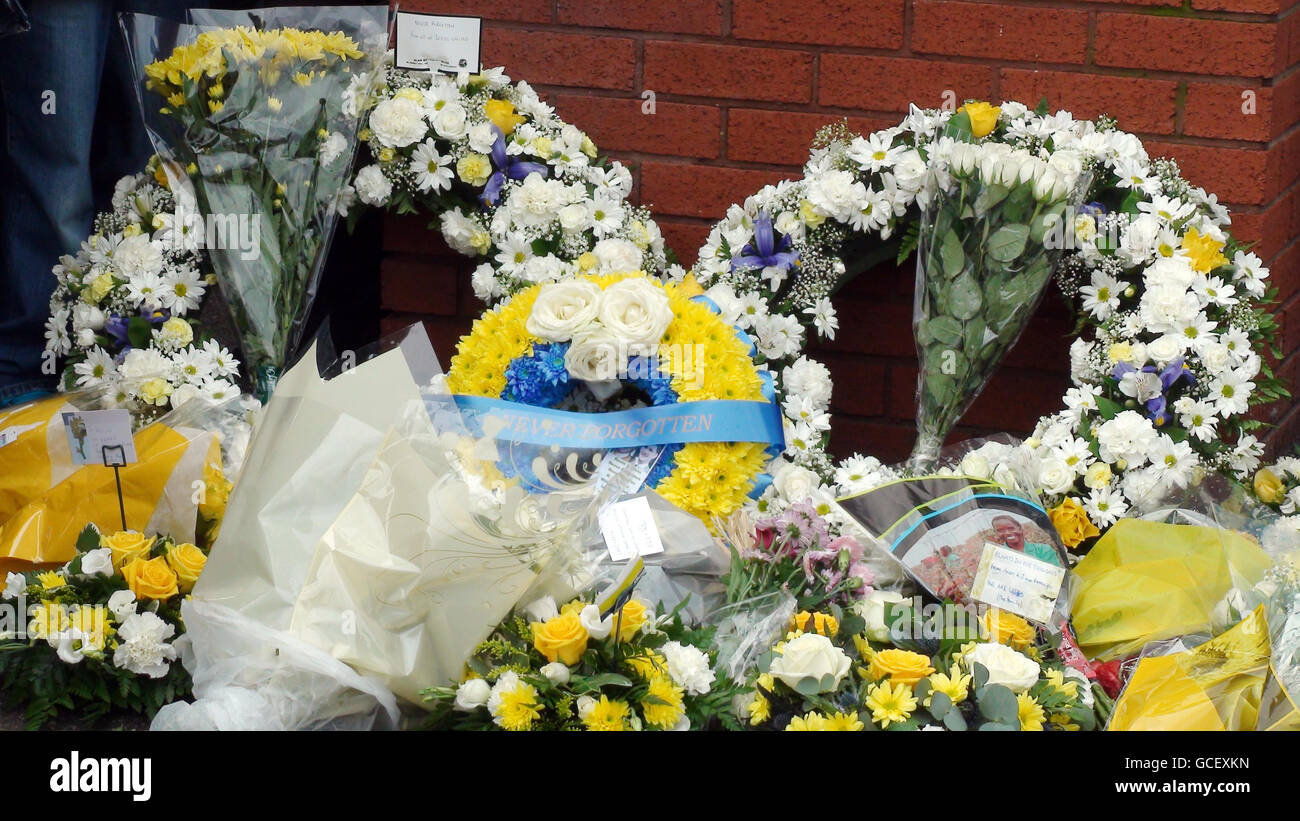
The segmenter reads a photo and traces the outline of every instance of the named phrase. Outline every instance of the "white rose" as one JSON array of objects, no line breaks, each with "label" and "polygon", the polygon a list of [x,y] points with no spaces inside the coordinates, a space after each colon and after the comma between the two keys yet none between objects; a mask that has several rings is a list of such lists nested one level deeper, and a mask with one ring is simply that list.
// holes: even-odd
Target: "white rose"
[{"label": "white rose", "polygon": [[797,688],[801,680],[812,679],[819,682],[818,692],[827,692],[835,689],[851,667],[851,662],[847,655],[826,637],[817,633],[806,633],[786,643],[782,654],[772,661],[769,671],[773,676],[792,688]]},{"label": "white rose", "polygon": [[99,548],[90,551],[83,555],[81,566],[82,573],[88,575],[99,575],[108,576],[113,574],[112,551],[108,548]]},{"label": "white rose", "polygon": [[988,684],[1005,686],[1017,693],[1026,691],[1037,682],[1041,671],[1040,665],[1021,653],[1006,645],[995,643],[983,643],[978,645],[964,656],[964,662],[968,668],[973,670],[974,664],[981,664],[989,673]]},{"label": "white rose", "polygon": [[591,252],[599,259],[601,272],[622,272],[637,271],[641,269],[643,253],[634,243],[624,239],[611,237],[601,240],[595,244]]},{"label": "white rose", "polygon": [[472,712],[486,704],[491,694],[491,687],[486,680],[479,678],[474,678],[461,683],[457,689],[454,704],[454,710],[461,712]]},{"label": "white rose", "polygon": [[27,585],[25,577],[21,574],[10,572],[6,574],[6,582],[2,597],[6,599],[12,599],[17,597],[26,589]]},{"label": "white rose", "polygon": [[107,606],[118,622],[122,622],[136,611],[136,599],[134,593],[129,590],[121,590],[113,593],[109,598]]},{"label": "white rose", "polygon": [[617,379],[623,369],[618,340],[597,324],[590,332],[574,337],[565,356],[565,365],[571,376],[584,381],[607,381]]},{"label": "white rose", "polygon": [[1147,347],[1147,354],[1157,363],[1163,365],[1184,354],[1185,346],[1182,340],[1186,338],[1175,334],[1166,334],[1151,342]]},{"label": "white rose", "polygon": [[369,123],[371,130],[382,146],[400,148],[416,142],[426,135],[423,109],[419,103],[406,97],[395,97],[384,101],[376,105],[370,116]]},{"label": "white rose", "polygon": [[994,469],[992,475],[992,481],[1005,488],[1013,490],[1020,488],[1020,484],[1014,471],[1007,464],[999,464]]},{"label": "white rose", "polygon": [[101,330],[105,323],[105,317],[103,311],[97,307],[80,301],[73,309],[73,321],[75,326],[81,329]]},{"label": "white rose", "polygon": [[551,662],[541,667],[539,672],[552,683],[558,685],[565,685],[570,679],[570,671],[568,667],[562,663],[558,662]]},{"label": "white rose", "polygon": [[561,227],[565,231],[573,233],[583,230],[586,226],[588,221],[588,209],[583,203],[572,203],[560,209],[558,213],[558,217]]},{"label": "white rose", "polygon": [[593,604],[588,604],[579,612],[579,621],[586,630],[591,638],[599,641],[608,637],[613,630],[613,615],[602,620],[597,606]]},{"label": "white rose", "polygon": [[959,466],[959,472],[965,475],[981,479],[989,479],[992,469],[987,458],[975,450],[963,456]]},{"label": "white rose", "polygon": [[886,618],[886,605],[892,603],[900,603],[906,600],[899,592],[882,590],[874,590],[855,604],[854,608],[858,615],[865,620],[866,626],[863,632],[872,640],[879,642],[885,642],[890,641],[890,630]]},{"label": "white rose", "polygon": [[530,334],[546,341],[557,342],[567,341],[595,320],[601,298],[601,288],[588,280],[571,280],[543,285],[540,289],[525,326]]},{"label": "white rose", "polygon": [[806,468],[787,462],[783,462],[776,466],[772,474],[772,483],[775,490],[781,497],[792,503],[800,502],[811,497],[819,486],[819,479],[817,475]]},{"label": "white rose", "polygon": [[1062,459],[1055,457],[1050,457],[1041,461],[1038,467],[1037,480],[1042,490],[1051,495],[1060,495],[1074,485],[1076,471]]},{"label": "white rose", "polygon": [[604,289],[601,295],[598,307],[598,315],[602,324],[619,341],[626,344],[654,345],[660,342],[673,319],[673,313],[665,290],[645,278],[637,277],[622,280]]},{"label": "white rose", "polygon": [[596,700],[588,696],[580,696],[577,700],[576,704],[577,714],[580,720],[586,720],[596,705]]},{"label": "white rose", "polygon": [[530,621],[544,622],[559,615],[558,607],[554,598],[548,595],[538,599],[523,608]]},{"label": "white rose", "polygon": [[[467,120],[467,115],[464,107],[457,102],[449,102],[438,111],[432,119],[432,124],[436,133],[444,139],[455,140],[462,138],[468,133]],[[374,118],[372,114],[372,125]]]}]

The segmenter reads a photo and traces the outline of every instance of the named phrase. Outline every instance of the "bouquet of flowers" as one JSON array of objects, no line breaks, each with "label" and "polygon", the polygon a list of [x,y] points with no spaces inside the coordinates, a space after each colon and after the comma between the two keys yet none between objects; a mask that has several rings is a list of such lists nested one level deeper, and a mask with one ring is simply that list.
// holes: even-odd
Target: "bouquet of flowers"
[{"label": "bouquet of flowers", "polygon": [[[343,113],[344,90],[352,77],[374,65],[356,40],[367,23],[382,32],[383,8],[334,9],[335,31],[282,29],[174,27],[147,16],[132,15],[127,25],[134,51],[154,60],[143,67],[144,105],[148,113],[159,100],[163,117],[153,135],[156,148],[191,179],[201,216],[221,233],[207,250],[242,337],[243,355],[255,365],[259,397],[265,400],[302,335],[334,226],[356,143],[357,122]],[[171,40],[177,44],[168,54],[143,50]]]},{"label": "bouquet of flowers", "polygon": [[761,658],[749,681],[750,693],[736,701],[749,726],[792,731],[930,730],[1091,730],[1095,724],[1090,691],[1082,675],[1044,659],[1045,651],[1037,642],[1036,630],[1016,615],[990,609],[980,620],[964,609],[948,605],[927,616],[917,612],[896,593],[876,590],[848,611],[798,612],[785,637]]},{"label": "bouquet of flowers", "polygon": [[28,727],[35,729],[62,710],[74,711],[88,723],[117,708],[150,716],[164,704],[189,693],[189,676],[177,661],[174,641],[183,631],[179,605],[204,569],[207,550],[192,544],[126,530],[106,535],[90,524],[77,539],[77,556],[57,570],[7,573],[2,598],[19,614],[17,623],[0,623],[0,690],[5,699],[26,705]]},{"label": "bouquet of flowers", "polygon": [[663,238],[648,209],[626,203],[633,179],[624,165],[599,158],[595,144],[579,128],[563,122],[526,82],[512,83],[500,68],[453,76],[430,72],[411,72],[391,66],[391,53],[382,69],[356,76],[346,91],[345,110],[362,119],[361,135],[375,161],[359,170],[353,183],[354,195],[367,205],[388,207],[399,213],[427,212],[438,216],[443,237],[457,252],[485,260],[472,275],[473,291],[485,302],[494,303],[526,287],[578,274],[644,270],[656,275],[669,264]]},{"label": "bouquet of flowers", "polygon": [[[919,235],[914,323],[921,368],[918,389],[918,437],[910,466],[919,473],[932,468],[948,432],[977,395],[1020,334],[1046,288],[1063,248],[1047,240],[1051,228],[1066,219],[1066,208],[1087,189],[1086,157],[1072,150],[1044,148],[1043,156],[1002,142],[958,142],[949,153],[950,186],[938,190],[925,211]],[[970,115],[963,111],[949,121],[948,131],[959,139],[973,139]]]},{"label": "bouquet of flowers", "polygon": [[182,187],[173,192],[160,159],[155,155],[145,173],[121,178],[115,188],[111,210],[95,217],[94,232],[74,255],[65,255],[52,270],[57,282],[51,298],[46,334],[46,354],[64,358],[59,390],[100,388],[116,396],[117,404],[127,405],[144,423],[198,396],[216,402],[238,394],[239,362],[223,346],[203,333],[195,317],[213,278],[202,252],[203,235],[191,193]]},{"label": "bouquet of flowers", "polygon": [[851,535],[838,535],[839,527],[821,515],[810,501],[796,502],[780,514],[752,520],[746,511],[739,511],[717,526],[719,544],[731,554],[731,566],[725,578],[728,602],[740,602],[774,591],[787,591],[801,610],[814,610],[834,606],[844,608],[871,593],[875,574],[866,562],[865,548]]},{"label": "bouquet of flowers", "polygon": [[458,686],[430,688],[424,695],[433,708],[427,726],[440,729],[567,730],[615,731],[705,729],[716,723],[735,729],[738,725],[730,706],[738,690],[715,670],[709,628],[686,626],[678,608],[667,614],[634,598],[603,618],[599,606],[578,598],[560,607],[546,596],[508,618],[468,661],[466,677]]}]

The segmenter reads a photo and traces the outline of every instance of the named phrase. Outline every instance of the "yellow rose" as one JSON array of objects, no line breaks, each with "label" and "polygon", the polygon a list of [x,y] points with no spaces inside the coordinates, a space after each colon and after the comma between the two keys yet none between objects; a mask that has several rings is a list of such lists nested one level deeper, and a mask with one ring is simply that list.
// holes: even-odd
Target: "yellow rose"
[{"label": "yellow rose", "polygon": [[415,102],[423,102],[423,95],[421,91],[413,87],[406,87],[399,90],[394,94],[394,98],[401,98],[411,100]]},{"label": "yellow rose", "polygon": [[84,293],[83,299],[92,304],[97,303],[103,299],[114,287],[113,276],[109,273],[105,272],[97,276],[90,284]]},{"label": "yellow rose", "polygon": [[1089,466],[1084,477],[1084,482],[1085,486],[1091,489],[1096,489],[1104,487],[1110,483],[1113,474],[1110,466],[1103,462],[1098,461]]},{"label": "yellow rose", "polygon": [[124,565],[138,557],[146,556],[153,546],[155,539],[134,531],[121,531],[108,536],[101,535],[100,546],[110,548],[112,555],[113,565],[115,569],[120,571]]},{"label": "yellow rose", "polygon": [[869,677],[876,681],[887,678],[896,683],[914,685],[920,680],[935,672],[927,656],[915,652],[894,648],[890,648],[875,653],[868,669]]},{"label": "yellow rose", "polygon": [[395,156],[395,153],[392,148],[384,147],[378,153],[379,162],[388,163],[392,162]]},{"label": "yellow rose", "polygon": [[808,200],[805,199],[800,201],[799,214],[800,218],[809,228],[815,228],[819,226],[824,222],[826,217],[818,212],[813,204]]},{"label": "yellow rose", "polygon": [[993,106],[986,102],[980,101],[968,103],[958,109],[957,113],[965,112],[970,119],[972,136],[979,138],[986,136],[995,129],[1000,113],[1000,107]]},{"label": "yellow rose", "polygon": [[594,253],[588,251],[579,256],[576,262],[578,269],[585,273],[594,270],[599,264],[599,260]]},{"label": "yellow rose", "polygon": [[1065,546],[1072,549],[1087,539],[1100,535],[1098,528],[1091,522],[1082,506],[1073,497],[1066,497],[1061,503],[1049,511],[1049,515]]},{"label": "yellow rose", "polygon": [[213,461],[204,465],[203,492],[198,508],[201,515],[208,519],[217,519],[224,514],[233,484],[225,476],[220,462]]},{"label": "yellow rose", "polygon": [[570,666],[578,663],[587,647],[588,634],[575,613],[570,612],[555,616],[543,623],[535,622],[531,623],[534,643],[534,647],[551,662],[557,661]]},{"label": "yellow rose", "polygon": [[551,138],[541,134],[532,141],[532,150],[539,156],[545,158],[551,158],[553,151],[553,144]]},{"label": "yellow rose", "polygon": [[129,223],[122,231],[124,237],[131,237],[139,235],[142,233],[142,229],[138,223]]},{"label": "yellow rose", "polygon": [[1108,350],[1108,359],[1113,363],[1124,362],[1128,362],[1132,360],[1134,352],[1131,344],[1126,342],[1117,342],[1110,346]]},{"label": "yellow rose", "polygon": [[163,557],[148,559],[138,557],[133,559],[123,567],[121,571],[131,591],[141,600],[153,599],[165,600],[178,594],[177,578]]},{"label": "yellow rose", "polygon": [[648,619],[648,612],[646,606],[638,600],[632,599],[625,604],[621,611],[621,616],[616,613],[613,617],[614,622],[618,627],[618,640],[625,642],[630,640],[646,623]]},{"label": "yellow rose", "polygon": [[520,123],[524,122],[526,118],[516,113],[513,104],[506,100],[491,99],[484,104],[484,112],[487,118],[501,130],[504,135],[509,136]]},{"label": "yellow rose", "polygon": [[1261,468],[1255,475],[1253,484],[1256,495],[1263,502],[1267,504],[1275,504],[1281,502],[1285,494],[1284,482],[1270,468]]},{"label": "yellow rose", "polygon": [[[839,627],[837,620],[832,615],[821,613],[811,613],[807,611],[802,611],[794,616],[792,623],[792,629],[808,632],[813,632],[821,634],[829,638],[837,634]],[[811,619],[811,628],[809,625]]]},{"label": "yellow rose", "polygon": [[581,150],[583,154],[593,159],[597,156],[598,151],[596,146],[589,136],[584,133],[581,142]]},{"label": "yellow rose", "polygon": [[168,398],[172,391],[169,383],[164,378],[156,378],[146,381],[140,385],[138,392],[140,399],[149,405],[160,406],[164,405],[168,402]]},{"label": "yellow rose", "polygon": [[205,565],[207,556],[196,546],[189,543],[184,543],[173,546],[168,552],[165,557],[167,564],[175,574],[181,592],[189,592],[193,587]]},{"label": "yellow rose", "polygon": [[983,631],[988,638],[998,643],[1020,648],[1028,646],[1036,636],[1036,629],[1024,619],[1012,613],[993,608],[986,612],[982,620]]}]

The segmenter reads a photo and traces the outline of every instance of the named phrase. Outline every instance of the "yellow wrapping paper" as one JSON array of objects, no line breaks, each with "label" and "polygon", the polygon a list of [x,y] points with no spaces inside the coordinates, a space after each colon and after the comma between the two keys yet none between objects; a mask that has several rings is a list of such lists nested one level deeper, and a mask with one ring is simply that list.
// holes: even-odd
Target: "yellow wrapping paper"
[{"label": "yellow wrapping paper", "polygon": [[1273,562],[1251,538],[1233,530],[1125,519],[1113,526],[1074,569],[1076,584],[1071,617],[1081,649],[1088,658],[1105,660],[1133,655],[1147,643],[1195,633],[1212,634],[1214,608],[1232,588],[1248,589],[1261,580]]},{"label": "yellow wrapping paper", "polygon": [[[118,531],[122,524],[113,469],[96,465],[74,466],[59,413],[76,409],[64,397],[56,396],[0,413],[0,430],[17,431],[17,439],[0,448],[0,572],[64,563],[74,558],[76,535],[90,522],[106,532]],[[195,482],[203,479],[204,463],[220,464],[220,448],[214,436],[200,431],[156,423],[134,434],[138,462],[120,469],[127,526],[132,529],[168,532],[178,539],[193,540],[198,498]]]},{"label": "yellow wrapping paper", "polygon": [[1260,606],[1232,629],[1188,652],[1141,659],[1114,708],[1107,730],[1164,730],[1231,731],[1255,729],[1259,717],[1262,692],[1269,667],[1270,641],[1265,608]]}]

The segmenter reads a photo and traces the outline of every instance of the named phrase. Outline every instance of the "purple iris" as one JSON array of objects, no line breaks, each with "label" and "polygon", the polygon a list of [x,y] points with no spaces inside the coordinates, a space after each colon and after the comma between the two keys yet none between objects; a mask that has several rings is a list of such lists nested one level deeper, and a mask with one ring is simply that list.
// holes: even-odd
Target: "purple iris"
[{"label": "purple iris", "polygon": [[[1157,369],[1153,364],[1142,367],[1140,372],[1157,374],[1162,388],[1160,394],[1146,401],[1147,415],[1157,427],[1165,425],[1168,409],[1167,394],[1176,383],[1185,378],[1191,383],[1195,383],[1195,376],[1187,366],[1183,358],[1179,357],[1173,360],[1162,369]],[[1118,383],[1125,375],[1139,371],[1129,363],[1118,363],[1111,374]]]},{"label": "purple iris", "polygon": [[484,207],[490,207],[496,204],[507,179],[522,180],[533,173],[538,173],[545,177],[548,170],[545,164],[520,160],[507,155],[504,133],[495,125],[491,127],[496,135],[490,154],[493,165],[496,170],[491,176],[479,198]]},{"label": "purple iris", "polygon": [[1079,207],[1077,213],[1081,215],[1091,216],[1095,219],[1099,219],[1104,216],[1107,212],[1105,205],[1100,202],[1095,201],[1083,205]]},{"label": "purple iris", "polygon": [[798,252],[791,250],[791,241],[789,235],[783,235],[777,240],[770,215],[763,211],[754,221],[754,240],[743,247],[740,255],[732,259],[732,271],[743,268],[767,268],[772,267],[787,269],[798,262]]},{"label": "purple iris", "polygon": [[[104,327],[105,334],[116,343],[115,347],[124,347],[127,351],[131,347],[129,343],[129,324],[131,317],[110,313],[106,319]],[[154,326],[159,326],[172,317],[168,309],[151,310],[143,307],[138,315]]]}]

